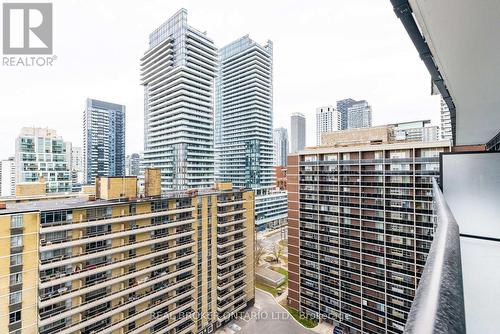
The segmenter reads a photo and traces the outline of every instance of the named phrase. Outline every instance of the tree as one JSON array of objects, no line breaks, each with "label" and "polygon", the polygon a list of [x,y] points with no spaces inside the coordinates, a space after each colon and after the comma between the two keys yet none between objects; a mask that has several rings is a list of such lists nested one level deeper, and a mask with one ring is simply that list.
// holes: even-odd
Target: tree
[{"label": "tree", "polygon": [[283,248],[280,244],[279,242],[276,242],[273,247],[273,254],[276,259],[276,262],[279,262],[279,260],[283,252]]},{"label": "tree", "polygon": [[263,245],[261,240],[257,240],[256,244],[255,245],[255,249],[254,253],[255,259],[255,264],[258,265],[260,261],[260,260],[265,253],[266,252],[265,249],[264,245]]}]

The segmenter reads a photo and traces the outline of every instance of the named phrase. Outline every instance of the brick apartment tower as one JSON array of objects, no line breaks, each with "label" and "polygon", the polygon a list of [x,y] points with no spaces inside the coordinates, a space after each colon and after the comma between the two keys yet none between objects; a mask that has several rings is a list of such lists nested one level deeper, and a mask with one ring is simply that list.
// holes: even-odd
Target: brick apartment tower
[{"label": "brick apartment tower", "polygon": [[429,142],[372,143],[368,142],[338,147],[323,147],[301,151],[288,157],[288,211],[289,285],[288,302],[290,306],[306,314],[331,318],[335,323],[340,322],[347,333],[402,333],[415,292],[432,240],[434,218],[432,208],[432,177],[439,177],[439,153],[451,150],[449,141]]}]

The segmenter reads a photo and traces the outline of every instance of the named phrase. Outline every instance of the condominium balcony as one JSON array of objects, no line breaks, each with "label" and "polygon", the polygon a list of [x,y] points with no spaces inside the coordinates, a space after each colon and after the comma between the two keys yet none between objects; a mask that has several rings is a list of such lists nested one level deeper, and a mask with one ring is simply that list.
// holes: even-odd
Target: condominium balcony
[{"label": "condominium balcony", "polygon": [[[171,246],[166,247],[164,246],[158,249],[153,250],[140,256],[111,260],[103,263],[85,267],[74,266],[70,272],[66,271],[43,277],[40,278],[40,288],[45,288],[53,285],[65,283],[104,271],[118,268],[130,265],[141,261],[148,260],[158,256],[165,256],[168,254],[184,249],[194,247],[196,243],[193,241],[186,241],[188,242],[177,243]],[[140,247],[136,244],[117,247],[117,252],[121,252]],[[77,263],[85,260],[88,258],[77,259],[68,263],[64,263],[62,262],[53,267],[57,267],[69,264],[73,262]],[[152,244],[148,242],[143,244],[138,244],[146,246]],[[40,270],[45,269],[40,264]],[[95,256],[103,256],[98,254]]]},{"label": "condominium balcony", "polygon": [[236,303],[232,304],[232,306],[223,313],[222,314],[218,314],[218,322],[222,322],[234,315],[236,313],[244,309],[247,305],[246,299],[239,299]]},{"label": "condominium balcony", "polygon": [[[190,286],[190,288],[182,293],[182,294],[187,296],[195,290],[190,284],[196,280],[192,275],[184,279],[167,285],[166,288],[158,290],[153,290],[146,291],[140,295],[139,295],[134,298],[129,298],[120,302],[111,308],[107,308],[99,313],[87,318],[81,318],[81,320],[77,322],[72,322],[69,326],[58,332],[60,334],[70,334],[83,328],[94,322],[104,319],[125,311],[132,307],[151,300],[168,292],[183,286]],[[39,320],[39,326],[43,326],[60,319],[66,318],[67,314],[62,314],[59,316],[50,318],[46,320]],[[114,298],[118,299],[118,296]],[[167,302],[171,302],[168,299]]]},{"label": "condominium balcony", "polygon": [[241,293],[242,289],[240,291],[241,294],[228,301],[231,298],[230,295],[227,295],[223,302],[219,304],[218,302],[217,306],[217,311],[221,313],[226,312],[229,308],[242,301],[246,299],[246,295],[245,293]]},{"label": "condominium balcony", "polygon": [[491,42],[500,40],[500,3],[495,0],[477,2],[464,0],[391,0],[395,14],[402,24],[431,77],[434,91],[440,93],[444,110],[451,123],[451,135],[454,146],[451,152],[441,153],[439,187],[435,180],[432,186],[437,220],[433,239],[405,328],[405,333],[498,333],[500,262],[500,197],[499,192],[500,148],[498,144],[500,136],[500,95],[497,90],[500,85],[500,48],[498,43]]},{"label": "condominium balcony", "polygon": [[[64,309],[59,312],[50,314],[46,317],[40,317],[40,324],[43,325],[80,313],[106,302],[110,302],[116,299],[121,298],[147,288],[151,289],[144,291],[139,295],[147,295],[159,291],[167,292],[173,290],[173,286],[179,287],[183,281],[170,282],[170,280],[181,274],[191,272],[193,268],[186,268],[186,269],[168,274],[145,280],[140,284],[134,285],[118,291],[109,291],[98,299],[80,303]],[[152,287],[158,283],[162,283],[163,287],[159,289]],[[188,277],[194,277],[191,273]],[[129,298],[128,302],[134,301]]]},{"label": "condominium balcony", "polygon": [[[45,251],[83,245],[88,243],[125,237],[142,233],[165,229],[168,229],[194,223],[194,219],[186,219],[184,220],[178,220],[167,223],[138,226],[133,228],[115,231],[106,232],[89,235],[78,237],[69,237],[50,241],[50,242],[41,241],[40,251]],[[50,262],[50,260],[42,260],[42,262]]]},{"label": "condominium balcony", "polygon": [[243,253],[239,254],[238,254],[231,258],[227,257],[223,258],[225,259],[219,260],[217,262],[217,269],[219,270],[224,269],[238,262],[243,261],[246,257],[247,256]]},{"label": "condominium balcony", "polygon": [[233,229],[227,228],[224,229],[224,232],[218,232],[218,237],[223,238],[225,238],[238,233],[246,231],[246,227],[242,224],[239,226],[234,226],[234,228]]},{"label": "condominium balcony", "polygon": [[241,209],[239,210],[227,210],[224,212],[218,211],[217,213],[217,217],[227,217],[233,215],[242,214],[246,212],[246,209]]},{"label": "condominium balcony", "polygon": [[185,207],[181,207],[160,211],[136,214],[134,213],[111,217],[100,217],[92,219],[82,220],[84,219],[79,220],[75,217],[71,220],[59,222],[40,224],[40,233],[57,232],[67,230],[71,230],[96,226],[109,224],[122,223],[132,221],[176,214],[181,213],[191,212],[196,209],[190,205]]},{"label": "condominium balcony", "polygon": [[217,243],[217,248],[219,249],[223,249],[230,246],[234,245],[245,240],[245,235],[236,235],[232,237],[220,238],[218,238]]},{"label": "condominium balcony", "polygon": [[218,293],[217,300],[219,301],[223,301],[228,298],[237,293],[242,291],[246,288],[246,284],[242,281],[240,284],[236,284],[233,288],[229,288],[227,291]]},{"label": "condominium balcony", "polygon": [[[139,270],[135,269],[127,272],[123,274],[110,277],[105,277],[89,284],[86,284],[78,288],[62,288],[44,297],[40,296],[39,308],[41,308],[81,295],[121,282],[125,282],[131,279],[135,279],[141,276],[148,275],[152,278],[156,276],[169,274],[168,267],[188,260],[192,260],[195,256],[195,252],[191,252],[183,256],[177,257],[159,264],[154,264],[144,267]],[[173,272],[180,274],[182,269],[186,268],[184,265],[175,269]],[[194,266],[194,264],[190,262],[190,266]],[[67,284],[73,281],[68,281]]]},{"label": "condominium balcony", "polygon": [[231,279],[228,279],[218,282],[217,289],[219,291],[225,290],[226,289],[232,285],[234,285],[239,282],[243,281],[246,277],[246,275],[244,272],[240,272],[240,273],[233,275],[235,276]]},{"label": "condominium balcony", "polygon": [[459,228],[453,215],[447,204],[441,191],[435,180],[433,186],[437,218],[437,225],[433,240],[410,313],[406,324],[405,333],[466,333],[463,287],[462,265]]},{"label": "condominium balcony", "polygon": [[[244,245],[236,245],[232,247],[234,248],[232,249],[226,249],[217,253],[217,259],[223,259],[242,251],[247,247]],[[241,242],[241,240],[238,241]]]},{"label": "condominium balcony", "polygon": [[219,272],[219,270],[217,276],[219,280],[221,280],[225,279],[242,271],[246,269],[245,263],[241,262],[239,264],[234,266],[231,270],[223,270]]},{"label": "condominium balcony", "polygon": [[[245,223],[246,219],[244,218],[240,219],[228,219],[220,220],[217,222],[217,226],[220,227],[226,227],[237,224],[241,224]],[[245,211],[244,209],[243,212]]]},{"label": "condominium balcony", "polygon": [[[184,299],[192,294],[192,290],[170,299],[166,299],[159,303],[151,303],[148,307],[141,311],[130,316],[124,318],[118,322],[102,330],[102,334],[112,333],[114,331],[123,327],[130,323],[153,314],[157,311]],[[166,312],[164,315],[152,318],[150,322],[147,322],[142,325],[135,328],[135,329],[123,332],[126,334],[138,334],[166,319],[174,316],[195,306],[195,302],[193,298],[189,298],[177,305],[171,312]]]},{"label": "condominium balcony", "polygon": [[223,207],[233,205],[240,205],[244,204],[245,200],[241,199],[239,200],[235,200],[219,201],[217,202],[217,206],[219,207]]}]

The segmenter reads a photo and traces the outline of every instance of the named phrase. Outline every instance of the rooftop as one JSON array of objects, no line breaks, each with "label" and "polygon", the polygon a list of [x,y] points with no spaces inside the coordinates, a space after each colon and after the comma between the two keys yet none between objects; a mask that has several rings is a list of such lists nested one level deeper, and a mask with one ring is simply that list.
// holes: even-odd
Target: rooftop
[{"label": "rooftop", "polygon": [[130,203],[136,203],[147,202],[156,199],[167,199],[189,197],[214,194],[219,193],[229,193],[245,191],[247,189],[239,189],[234,188],[230,189],[202,189],[172,192],[155,197],[124,198],[109,200],[95,199],[97,200],[90,200],[89,197],[83,194],[77,194],[73,197],[67,197],[69,194],[60,194],[60,197],[54,197],[54,193],[41,196],[36,196],[28,197],[26,196],[18,198],[23,202],[17,202],[15,197],[0,198],[0,203],[5,201],[6,209],[0,209],[0,215],[27,212],[39,212],[53,210],[58,210],[96,207],[113,204]]}]

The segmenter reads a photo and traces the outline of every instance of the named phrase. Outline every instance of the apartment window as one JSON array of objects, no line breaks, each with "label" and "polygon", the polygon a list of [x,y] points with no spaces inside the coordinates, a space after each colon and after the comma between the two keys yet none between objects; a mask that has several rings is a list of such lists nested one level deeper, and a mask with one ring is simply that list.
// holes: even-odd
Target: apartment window
[{"label": "apartment window", "polygon": [[11,248],[17,247],[21,247],[23,243],[22,242],[22,236],[17,235],[15,236],[11,236]]},{"label": "apartment window", "polygon": [[22,228],[23,226],[23,216],[21,215],[12,215],[11,218],[11,229],[16,228]]},{"label": "apartment window", "polygon": [[9,297],[9,305],[11,305],[16,304],[21,302],[22,298],[21,291],[19,291],[17,292],[11,293]]},{"label": "apartment window", "polygon": [[17,274],[12,274],[10,277],[10,283],[11,287],[13,285],[20,284],[22,281],[22,273],[15,273]]},{"label": "apartment window", "polygon": [[15,254],[17,255],[12,255],[10,258],[10,266],[22,265],[22,255],[20,254]]},{"label": "apartment window", "polygon": [[17,312],[10,313],[9,318],[9,324],[12,324],[17,322],[21,320],[21,311],[15,311]]}]

